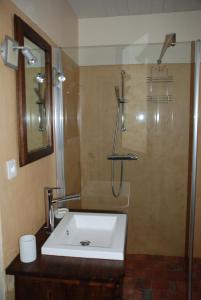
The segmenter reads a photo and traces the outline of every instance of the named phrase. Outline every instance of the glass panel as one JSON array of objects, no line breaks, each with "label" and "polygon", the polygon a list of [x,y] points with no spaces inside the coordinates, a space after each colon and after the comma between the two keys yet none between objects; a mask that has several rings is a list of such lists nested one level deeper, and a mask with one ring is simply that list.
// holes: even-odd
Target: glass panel
[{"label": "glass panel", "polygon": [[[65,49],[61,51],[62,66],[63,72],[66,76],[66,81],[62,83],[63,101],[63,112],[64,116],[63,120],[64,136],[64,168],[65,182],[66,190],[67,194],[75,194],[80,193],[81,189],[81,184],[80,177],[81,179],[80,168],[80,142],[78,120],[78,116],[79,94],[78,90],[79,88],[79,68],[76,62],[70,58]],[[79,207],[80,203],[73,201],[73,207]],[[68,203],[68,207],[72,204]]]},{"label": "glass panel", "polygon": [[25,75],[26,97],[26,109],[27,131],[27,140],[28,152],[30,152],[48,146],[48,139],[46,125],[46,112],[45,101],[46,85],[47,83],[45,79],[45,51],[41,49],[27,38],[24,38],[24,44],[31,52],[36,59],[36,63],[30,64],[25,58]]}]

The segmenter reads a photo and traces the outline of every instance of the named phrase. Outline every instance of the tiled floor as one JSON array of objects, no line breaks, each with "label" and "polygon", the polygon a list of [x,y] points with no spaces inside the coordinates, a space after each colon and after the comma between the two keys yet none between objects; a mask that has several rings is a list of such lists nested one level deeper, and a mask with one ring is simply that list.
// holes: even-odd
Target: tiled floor
[{"label": "tiled floor", "polygon": [[192,300],[201,300],[201,259],[194,259],[193,265],[192,286]]},{"label": "tiled floor", "polygon": [[[184,258],[159,256],[143,255],[128,255],[126,259],[126,272],[124,281],[123,300],[187,300],[187,287],[186,283],[187,277],[187,270]],[[193,279],[193,300],[201,300],[201,263],[196,263],[196,268],[194,268]]]}]

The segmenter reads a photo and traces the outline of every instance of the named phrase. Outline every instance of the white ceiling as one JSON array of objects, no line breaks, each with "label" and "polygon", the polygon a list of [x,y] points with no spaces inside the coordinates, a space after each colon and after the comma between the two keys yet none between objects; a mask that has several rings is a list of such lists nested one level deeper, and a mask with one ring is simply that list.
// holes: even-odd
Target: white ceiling
[{"label": "white ceiling", "polygon": [[78,17],[79,18],[90,18],[103,17],[122,16],[142,14],[164,13],[184,11],[201,10],[201,0],[68,0],[71,6]]}]

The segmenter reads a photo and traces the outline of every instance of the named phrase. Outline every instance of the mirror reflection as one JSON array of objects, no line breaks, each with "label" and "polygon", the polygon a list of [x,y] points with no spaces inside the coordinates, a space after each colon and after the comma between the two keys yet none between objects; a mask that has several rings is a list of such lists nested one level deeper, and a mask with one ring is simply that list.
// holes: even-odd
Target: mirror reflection
[{"label": "mirror reflection", "polygon": [[30,49],[35,58],[35,63],[31,64],[29,61],[25,60],[25,81],[26,105],[26,111],[27,133],[27,146],[29,152],[48,146],[48,138],[47,134],[46,109],[45,102],[47,83],[45,72],[45,51],[40,48],[35,44],[27,38],[25,36],[24,40],[24,44],[26,48]]}]

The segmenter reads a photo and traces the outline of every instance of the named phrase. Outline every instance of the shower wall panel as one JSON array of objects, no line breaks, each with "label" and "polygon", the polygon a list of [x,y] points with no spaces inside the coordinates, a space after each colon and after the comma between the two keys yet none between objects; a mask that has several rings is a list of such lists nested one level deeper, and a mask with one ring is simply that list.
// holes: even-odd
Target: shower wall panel
[{"label": "shower wall panel", "polygon": [[[148,89],[146,77],[150,75],[151,65],[142,65],[130,65],[96,66],[80,67],[80,95],[81,117],[81,144],[82,208],[91,208],[128,211],[129,218],[128,237],[128,253],[138,253],[180,256],[184,255],[185,247],[186,212],[187,198],[188,163],[189,132],[190,64],[167,64],[169,74],[173,76],[173,100],[167,103],[147,101]],[[127,131],[122,134],[118,142],[118,153],[137,153],[139,157],[138,161],[126,161],[124,169],[125,175],[122,196],[116,199],[112,196],[111,185],[111,162],[107,160],[107,156],[112,150],[112,139],[117,108],[117,103],[113,86],[120,85],[120,72],[123,68],[127,73],[125,92],[127,100],[125,107],[125,123]],[[118,182],[119,168],[117,168],[116,179]]]}]

